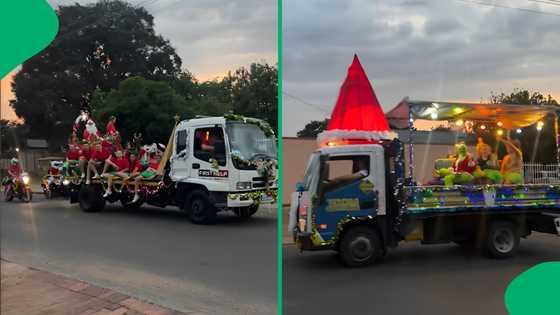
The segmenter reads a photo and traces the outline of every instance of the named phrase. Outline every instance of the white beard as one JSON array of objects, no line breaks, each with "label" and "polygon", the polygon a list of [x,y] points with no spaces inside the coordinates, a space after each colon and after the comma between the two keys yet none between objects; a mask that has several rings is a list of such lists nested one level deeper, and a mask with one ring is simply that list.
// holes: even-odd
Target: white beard
[{"label": "white beard", "polygon": [[89,124],[86,124],[86,128],[87,132],[91,135],[93,135],[97,134],[97,128],[95,124],[96,123],[90,123],[92,124],[87,123]]}]

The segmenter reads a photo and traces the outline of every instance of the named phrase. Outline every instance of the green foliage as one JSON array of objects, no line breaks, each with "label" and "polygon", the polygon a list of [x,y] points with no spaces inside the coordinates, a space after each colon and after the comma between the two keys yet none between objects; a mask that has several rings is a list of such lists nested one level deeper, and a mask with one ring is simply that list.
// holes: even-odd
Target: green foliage
[{"label": "green foliage", "polygon": [[0,157],[6,158],[7,157],[12,157],[16,155],[16,147],[23,147],[24,143],[19,143],[20,139],[25,139],[28,133],[28,129],[25,125],[19,124],[5,120],[0,120]]},{"label": "green foliage", "polygon": [[97,90],[92,99],[93,114],[98,122],[98,128],[103,129],[109,117],[113,115],[117,117],[117,126],[123,141],[131,139],[134,133],[141,132],[145,143],[159,142],[166,143],[174,124],[174,116],[178,113],[182,119],[194,116],[186,100],[175,92],[167,82],[147,80],[141,77],[132,77],[121,82],[117,89],[107,93]]},{"label": "green foliage", "polygon": [[[512,133],[513,137],[519,139],[522,145],[523,156],[525,162],[547,163],[557,163],[557,147],[555,129],[555,119],[558,118],[554,115],[549,115],[543,119],[544,125],[542,132],[537,131],[534,125],[524,128],[521,135]],[[558,102],[549,95],[545,96],[541,93],[536,91],[530,91],[522,89],[514,89],[513,93],[507,94],[503,93],[497,94],[492,94],[490,98],[491,103],[500,104],[541,105],[558,105]],[[502,154],[506,149],[500,148]]]},{"label": "green foliage", "polygon": [[117,87],[119,82],[129,77],[140,75],[149,79],[169,81],[176,79],[180,72],[181,60],[169,42],[155,33],[153,18],[144,8],[138,8],[126,2],[118,0],[103,0],[93,4],[60,6],[57,12],[59,20],[59,33],[50,46],[23,64],[21,71],[15,75],[13,87],[16,98],[12,105],[17,115],[25,120],[26,125],[30,127],[31,136],[46,138],[52,146],[65,141],[73,121],[81,108],[90,106],[94,91],[99,90],[107,92]]},{"label": "green foliage", "polygon": [[305,125],[304,129],[301,130],[297,132],[297,137],[302,138],[316,138],[318,134],[325,130],[326,130],[328,123],[329,119],[325,119],[322,121],[318,121],[314,120],[310,122]]},{"label": "green foliage", "polygon": [[252,63],[248,69],[243,67],[238,69],[232,73],[230,72],[222,81],[228,90],[231,104],[233,112],[246,116],[263,119],[269,123],[276,133],[278,129],[278,121],[277,117],[278,109],[278,100],[277,96],[278,90],[278,72],[277,67],[264,63]]},{"label": "green foliage", "polygon": [[513,93],[507,94],[503,93],[497,94],[492,93],[490,99],[491,103],[498,104],[511,104],[534,105],[558,105],[557,101],[553,99],[550,95],[545,96],[539,92],[531,92],[527,90],[519,89],[514,89]]}]

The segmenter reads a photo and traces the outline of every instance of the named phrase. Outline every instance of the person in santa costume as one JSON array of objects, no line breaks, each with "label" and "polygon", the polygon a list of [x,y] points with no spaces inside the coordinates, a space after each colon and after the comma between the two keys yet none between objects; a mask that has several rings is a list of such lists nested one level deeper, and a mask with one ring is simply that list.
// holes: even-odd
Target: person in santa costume
[{"label": "person in santa costume", "polygon": [[97,137],[101,137],[101,134],[97,128],[95,123],[93,120],[89,119],[86,124],[86,126],[83,132],[83,137],[82,135],[83,140],[93,142]]}]

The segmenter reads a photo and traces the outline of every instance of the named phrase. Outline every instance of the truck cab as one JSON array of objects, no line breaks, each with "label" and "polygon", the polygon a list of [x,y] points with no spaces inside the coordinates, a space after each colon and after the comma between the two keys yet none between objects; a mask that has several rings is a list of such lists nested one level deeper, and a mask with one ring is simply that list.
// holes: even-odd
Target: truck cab
[{"label": "truck cab", "polygon": [[304,177],[304,181],[298,184],[297,190],[292,197],[290,216],[290,230],[294,235],[297,245],[302,249],[337,248],[343,228],[349,221],[359,218],[365,223],[379,224],[387,214],[387,206],[386,150],[382,144],[329,146],[318,149],[311,156]]},{"label": "truck cab", "polygon": [[169,176],[177,187],[177,203],[190,214],[192,221],[205,222],[213,219],[217,210],[231,210],[240,216],[247,217],[253,215],[261,203],[270,203],[276,201],[278,184],[277,175],[277,155],[276,140],[269,126],[263,121],[251,118],[227,117],[213,117],[197,118],[180,122],[175,129],[173,148],[170,160]]}]

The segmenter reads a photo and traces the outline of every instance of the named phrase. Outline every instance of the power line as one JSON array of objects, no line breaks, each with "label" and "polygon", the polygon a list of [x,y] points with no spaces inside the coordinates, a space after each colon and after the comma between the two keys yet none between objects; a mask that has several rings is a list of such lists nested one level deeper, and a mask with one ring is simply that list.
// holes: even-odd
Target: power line
[{"label": "power line", "polygon": [[476,4],[484,6],[501,8],[518,10],[536,14],[549,15],[556,16],[560,17],[560,14],[556,14],[554,13],[536,10],[524,8],[509,6],[492,3],[483,2],[474,0],[456,0],[458,1],[471,4]]},{"label": "power line", "polygon": [[322,112],[322,113],[329,114],[328,110],[320,106],[309,102],[291,94],[284,91],[282,91],[282,94],[287,96],[292,99],[295,100],[304,105],[307,105],[313,108]]},{"label": "power line", "polygon": [[544,0],[528,0],[526,1],[532,2],[545,4],[550,5],[556,6],[560,6],[560,1]]}]

